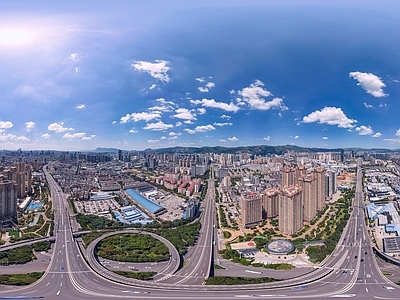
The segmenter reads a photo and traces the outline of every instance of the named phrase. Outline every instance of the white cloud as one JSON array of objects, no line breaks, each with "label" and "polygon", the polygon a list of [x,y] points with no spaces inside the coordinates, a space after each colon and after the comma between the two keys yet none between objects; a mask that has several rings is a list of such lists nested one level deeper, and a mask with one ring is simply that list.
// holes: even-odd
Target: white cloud
[{"label": "white cloud", "polygon": [[157,98],[156,101],[161,103],[164,104],[174,105],[176,104],[172,101],[168,101],[164,99],[166,98]]},{"label": "white cloud", "polygon": [[126,114],[126,115],[120,118],[120,123],[126,123],[130,121],[131,117],[131,116],[130,114]]},{"label": "white cloud", "polygon": [[187,124],[195,124],[190,120],[185,120],[184,123]]},{"label": "white cloud", "polygon": [[170,131],[169,136],[173,137],[174,136],[179,136],[183,133],[179,133],[171,132]]},{"label": "white cloud", "polygon": [[153,111],[155,113],[160,113],[160,114],[164,112],[170,112],[174,109],[170,106],[163,105],[159,106],[161,105],[157,105],[155,106],[149,107],[148,109],[149,111]]},{"label": "white cloud", "polygon": [[133,68],[141,72],[146,72],[152,76],[154,78],[159,80],[163,82],[167,82],[171,81],[167,73],[170,69],[169,65],[168,67],[169,62],[164,60],[156,60],[153,62],[139,61],[135,61],[132,65]]},{"label": "white cloud", "polygon": [[156,123],[150,123],[146,124],[146,126],[142,128],[146,130],[160,131],[169,129],[174,127],[174,125],[170,124],[166,124],[161,121],[160,121]]},{"label": "white cloud", "polygon": [[241,97],[236,99],[239,105],[243,105],[247,103],[252,109],[265,110],[273,109],[288,110],[283,101],[283,99],[279,98],[275,98],[270,101],[267,101],[263,98],[267,97],[272,96],[271,92],[263,88],[265,84],[259,80],[255,80],[249,87],[246,87],[236,93]]},{"label": "white cloud", "polygon": [[272,138],[269,136],[262,138],[267,141],[268,141]]},{"label": "white cloud", "polygon": [[200,78],[195,78],[195,80],[201,83],[205,81],[204,77],[198,77]]},{"label": "white cloud", "polygon": [[323,138],[321,139],[328,140],[328,137],[324,137],[326,136],[322,137]]},{"label": "white cloud", "polygon": [[357,122],[356,120],[350,119],[344,114],[341,108],[331,107],[326,107],[321,110],[317,110],[311,113],[307,116],[303,116],[303,123],[309,123],[318,122],[319,124],[338,125],[339,128],[352,128],[355,126],[352,124]]},{"label": "white cloud", "polygon": [[175,110],[176,113],[173,117],[186,120],[196,120],[196,115],[193,110],[189,110],[185,108],[179,108]]},{"label": "white cloud", "polygon": [[230,118],[231,120],[231,116],[226,115],[222,115],[220,118],[229,120]]},{"label": "white cloud", "polygon": [[47,139],[51,137],[51,135],[47,133],[43,134],[40,136],[45,139]]},{"label": "white cloud", "polygon": [[367,108],[373,108],[373,105],[368,104],[364,102],[364,106]]},{"label": "white cloud", "polygon": [[83,138],[86,137],[86,133],[81,132],[79,133],[72,133],[74,134],[69,133],[65,133],[62,138],[67,139]]},{"label": "white cloud", "polygon": [[29,132],[34,128],[35,124],[35,122],[31,121],[29,121],[25,123],[26,127],[26,130]]},{"label": "white cloud", "polygon": [[209,82],[203,87],[198,87],[198,90],[201,92],[205,93],[211,91],[209,90],[215,87],[215,83],[211,82]]},{"label": "white cloud", "polygon": [[96,136],[97,135],[89,135],[91,136],[86,136],[82,137],[82,140],[90,140]]},{"label": "white cloud", "polygon": [[209,92],[209,89],[208,89],[204,87],[198,87],[198,90],[203,93]]},{"label": "white cloud", "polygon": [[33,87],[28,85],[21,85],[16,88],[13,93],[15,96],[22,97],[28,97],[33,99],[36,101],[46,101],[46,98],[44,94],[38,91]]},{"label": "white cloud", "polygon": [[53,123],[49,125],[48,126],[48,130],[57,132],[58,133],[65,132],[63,131],[75,130],[72,128],[63,127],[64,122],[60,122],[58,123]]},{"label": "white cloud", "polygon": [[237,112],[240,108],[232,102],[228,104],[223,102],[217,102],[213,99],[203,99],[201,100],[190,100],[191,103],[196,105],[200,104],[204,107],[216,108],[221,109],[227,111],[233,112]]},{"label": "white cloud", "polygon": [[26,137],[22,135],[23,136],[18,136],[16,139],[16,140],[21,141],[29,141],[29,138]]},{"label": "white cloud", "polygon": [[131,129],[130,131],[129,129],[129,133],[136,133],[139,132],[133,129]]},{"label": "white cloud", "polygon": [[149,112],[144,112],[128,114],[120,119],[120,123],[126,123],[132,120],[135,122],[141,121],[145,121],[147,122],[155,119],[159,119],[161,117],[161,113],[156,111],[148,113]]},{"label": "white cloud", "polygon": [[227,140],[221,139],[218,141],[225,143],[226,141]]},{"label": "white cloud", "polygon": [[112,124],[117,124],[118,122],[114,120],[113,122],[112,120]]},{"label": "white cloud", "polygon": [[13,123],[9,121],[0,121],[0,129],[8,129],[13,127]]},{"label": "white cloud", "polygon": [[208,125],[204,125],[195,127],[196,128],[192,130],[190,129],[183,129],[186,131],[190,134],[201,133],[206,132],[211,130],[215,130],[215,127],[209,124]]},{"label": "white cloud", "polygon": [[0,141],[6,142],[6,141],[10,140],[25,141],[29,141],[29,138],[28,138],[24,136],[23,135],[19,136],[12,134],[6,133],[8,134],[6,134],[1,131],[0,132]]},{"label": "white cloud", "polygon": [[167,138],[165,136],[161,136],[160,140],[163,140]]},{"label": "white cloud", "polygon": [[230,122],[220,123],[214,122],[213,125],[216,126],[221,126],[219,127],[226,126],[231,126],[234,124]]},{"label": "white cloud", "polygon": [[377,138],[382,136],[383,135],[379,132],[378,132],[373,135],[372,136],[372,137]]},{"label": "white cloud", "polygon": [[87,106],[84,104],[79,104],[75,107],[78,109],[83,109]]},{"label": "white cloud", "polygon": [[180,121],[176,122],[175,127],[179,127],[183,125],[182,122],[178,122]]},{"label": "white cloud", "polygon": [[362,125],[360,126],[355,128],[355,129],[359,134],[360,135],[372,135],[373,133],[373,131],[371,127],[370,126],[366,126]]},{"label": "white cloud", "polygon": [[198,108],[197,111],[200,115],[202,115],[206,113],[206,109],[202,108]]},{"label": "white cloud", "polygon": [[356,71],[358,72],[351,72],[349,73],[349,77],[351,77],[358,81],[358,85],[359,85],[368,93],[376,97],[380,98],[381,97],[387,96],[389,95],[384,93],[383,88],[386,87],[386,86],[381,79],[377,76],[371,73],[366,73],[360,72]]},{"label": "white cloud", "polygon": [[400,142],[400,129],[398,129],[395,134],[397,138],[393,138],[385,139],[383,140],[394,144],[399,144]]},{"label": "white cloud", "polygon": [[215,87],[215,83],[213,82],[209,82],[204,86],[210,89]]},{"label": "white cloud", "polygon": [[149,88],[149,90],[152,90],[157,87],[157,84],[152,84]]},{"label": "white cloud", "polygon": [[230,141],[238,141],[238,138],[234,136],[230,138],[227,139]]},{"label": "white cloud", "polygon": [[82,58],[81,57],[80,55],[76,53],[71,53],[69,58],[74,61],[78,61]]},{"label": "white cloud", "polygon": [[300,137],[298,136],[294,136],[295,139],[298,139]]},{"label": "white cloud", "polygon": [[151,143],[156,143],[160,141],[158,140],[153,140],[151,139],[146,142]]}]

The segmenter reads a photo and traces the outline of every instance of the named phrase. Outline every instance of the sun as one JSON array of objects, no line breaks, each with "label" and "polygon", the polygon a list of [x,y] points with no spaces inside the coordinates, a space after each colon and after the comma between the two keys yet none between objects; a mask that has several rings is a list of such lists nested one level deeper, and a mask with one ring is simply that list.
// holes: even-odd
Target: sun
[{"label": "sun", "polygon": [[0,47],[3,46],[18,46],[27,44],[35,40],[37,36],[37,34],[33,30],[21,28],[0,28]]}]

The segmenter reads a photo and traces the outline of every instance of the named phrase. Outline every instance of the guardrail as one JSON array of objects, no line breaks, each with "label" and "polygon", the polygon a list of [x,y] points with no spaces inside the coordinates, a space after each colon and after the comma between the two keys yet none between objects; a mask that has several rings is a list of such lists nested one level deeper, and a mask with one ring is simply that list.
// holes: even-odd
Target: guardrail
[{"label": "guardrail", "polygon": [[27,240],[16,242],[10,245],[2,246],[0,246],[0,252],[9,250],[20,247],[34,244],[38,242],[47,241],[51,241],[49,242],[55,241],[56,237],[45,237],[43,238],[39,238]]},{"label": "guardrail", "polygon": [[398,266],[400,266],[400,260],[394,258],[385,253],[380,251],[379,249],[374,246],[373,247],[373,252],[379,257],[386,261]]}]

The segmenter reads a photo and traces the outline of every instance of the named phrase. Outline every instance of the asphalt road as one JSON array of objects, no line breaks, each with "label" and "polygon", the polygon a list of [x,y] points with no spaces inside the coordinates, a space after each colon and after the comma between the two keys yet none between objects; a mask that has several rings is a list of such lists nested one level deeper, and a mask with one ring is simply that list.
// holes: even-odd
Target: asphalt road
[{"label": "asphalt road", "polygon": [[[202,220],[203,226],[201,235],[190,263],[192,269],[186,274],[181,272],[186,268],[177,273],[179,280],[171,283],[166,280],[159,282],[146,281],[139,284],[124,285],[108,280],[97,274],[88,266],[80,253],[77,245],[73,240],[68,214],[68,206],[64,195],[58,191],[58,187],[52,178],[47,175],[54,203],[58,209],[55,215],[58,230],[52,259],[44,276],[37,282],[28,287],[0,290],[0,297],[21,295],[26,296],[42,296],[46,299],[119,299],[123,298],[140,299],[214,299],[257,298],[280,299],[306,298],[325,299],[329,298],[382,299],[398,299],[399,288],[388,280],[380,271],[372,251],[371,245],[364,222],[363,199],[361,187],[361,172],[359,167],[357,178],[356,194],[350,219],[334,252],[322,263],[320,268],[310,273],[288,280],[266,284],[246,286],[206,286],[196,284],[207,277],[210,268],[213,236],[215,230],[213,226],[215,207],[211,200],[212,196],[209,189],[209,198],[205,202],[205,209]],[[213,181],[209,187],[213,191]]]}]

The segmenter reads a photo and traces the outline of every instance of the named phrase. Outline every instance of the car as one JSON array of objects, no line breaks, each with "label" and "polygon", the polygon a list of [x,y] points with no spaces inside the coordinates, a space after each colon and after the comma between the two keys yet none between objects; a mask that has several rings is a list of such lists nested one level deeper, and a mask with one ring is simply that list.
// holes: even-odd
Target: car
[{"label": "car", "polygon": [[365,254],[366,255],[369,253],[366,251]]},{"label": "car", "polygon": [[362,262],[365,260],[363,259],[359,260]]},{"label": "car", "polygon": [[63,266],[61,266],[60,269],[63,270],[66,268]]},{"label": "car", "polygon": [[368,278],[371,278],[371,275],[370,274],[366,274],[367,279]]},{"label": "car", "polygon": [[356,255],[355,258],[356,259],[359,257]]},{"label": "car", "polygon": [[394,288],[390,286],[383,286],[384,289],[389,290],[394,290]]},{"label": "car", "polygon": [[306,286],[298,286],[291,288],[294,290],[298,290],[305,289],[308,287]]},{"label": "car", "polygon": [[357,282],[362,282],[363,280],[363,279],[359,277],[358,279],[357,277]]},{"label": "car", "polygon": [[347,274],[347,271],[345,270],[341,273],[343,274]]}]

